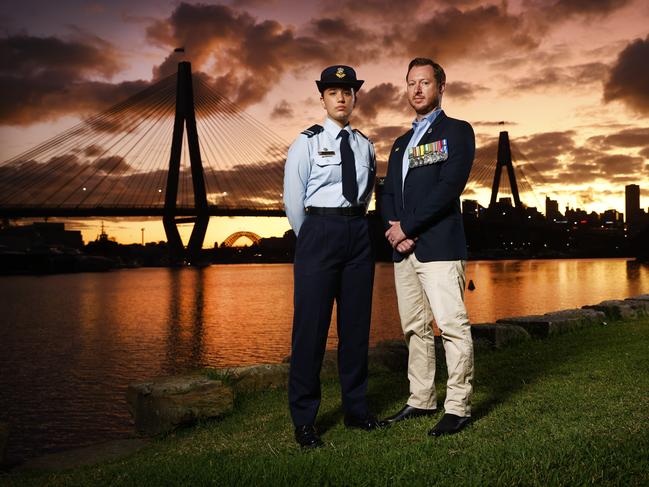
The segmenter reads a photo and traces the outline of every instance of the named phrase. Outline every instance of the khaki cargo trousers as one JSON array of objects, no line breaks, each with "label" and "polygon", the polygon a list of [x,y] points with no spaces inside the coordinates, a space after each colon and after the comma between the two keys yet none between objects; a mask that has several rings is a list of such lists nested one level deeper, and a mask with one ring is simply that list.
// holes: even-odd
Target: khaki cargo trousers
[{"label": "khaki cargo trousers", "polygon": [[468,317],[464,303],[465,275],[466,261],[444,261],[420,262],[412,252],[403,261],[394,263],[395,281],[399,312],[404,336],[409,350],[408,367],[408,376],[410,384],[410,396],[406,404],[418,408],[434,410],[437,406],[435,386],[435,355],[433,317],[440,331],[445,353],[448,372],[447,391],[444,407],[445,412],[463,417],[471,415],[470,400],[472,393],[473,365],[473,345]]}]

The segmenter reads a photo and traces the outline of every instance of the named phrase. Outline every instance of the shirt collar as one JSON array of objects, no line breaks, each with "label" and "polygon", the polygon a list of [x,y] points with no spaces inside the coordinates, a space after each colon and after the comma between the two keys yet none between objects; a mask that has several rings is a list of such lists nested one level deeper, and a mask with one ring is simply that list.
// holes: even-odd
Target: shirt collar
[{"label": "shirt collar", "polygon": [[353,134],[351,127],[349,123],[341,129],[341,127],[334,121],[331,118],[327,117],[323,125],[324,129],[335,139],[337,138],[342,129],[348,131],[352,136]]},{"label": "shirt collar", "polygon": [[441,111],[441,107],[438,107],[420,120],[414,119],[412,123],[413,130],[417,130],[417,128],[423,125],[427,126],[432,123]]}]

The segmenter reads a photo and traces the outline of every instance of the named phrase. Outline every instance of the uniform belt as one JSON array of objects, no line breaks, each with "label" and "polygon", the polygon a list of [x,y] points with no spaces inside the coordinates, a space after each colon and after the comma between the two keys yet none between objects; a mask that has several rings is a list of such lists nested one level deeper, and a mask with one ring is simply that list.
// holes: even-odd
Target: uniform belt
[{"label": "uniform belt", "polygon": [[306,215],[333,216],[364,216],[367,209],[363,206],[341,207],[316,207],[310,206],[306,208]]}]

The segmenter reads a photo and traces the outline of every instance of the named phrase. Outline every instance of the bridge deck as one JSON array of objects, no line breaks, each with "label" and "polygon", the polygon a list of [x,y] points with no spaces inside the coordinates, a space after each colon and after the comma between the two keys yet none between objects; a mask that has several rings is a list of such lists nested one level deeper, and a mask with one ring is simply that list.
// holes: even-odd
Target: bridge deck
[{"label": "bridge deck", "polygon": [[[161,207],[121,208],[93,207],[81,208],[34,207],[24,207],[20,206],[12,207],[0,207],[0,217],[9,218],[36,217],[130,217],[165,216],[165,209]],[[209,216],[252,216],[281,217],[285,216],[284,211],[279,209],[256,209],[226,208],[214,206],[209,206],[206,211]],[[178,207],[173,213],[178,216],[196,216],[200,212],[194,207]]]}]

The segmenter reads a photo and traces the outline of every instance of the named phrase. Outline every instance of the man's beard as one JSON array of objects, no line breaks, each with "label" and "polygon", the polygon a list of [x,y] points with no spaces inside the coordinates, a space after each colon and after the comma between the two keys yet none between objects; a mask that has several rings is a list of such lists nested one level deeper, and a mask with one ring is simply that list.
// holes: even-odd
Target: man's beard
[{"label": "man's beard", "polygon": [[440,106],[440,98],[438,93],[433,98],[430,103],[418,109],[413,106],[412,102],[409,101],[412,107],[418,115],[424,115],[429,113]]}]

